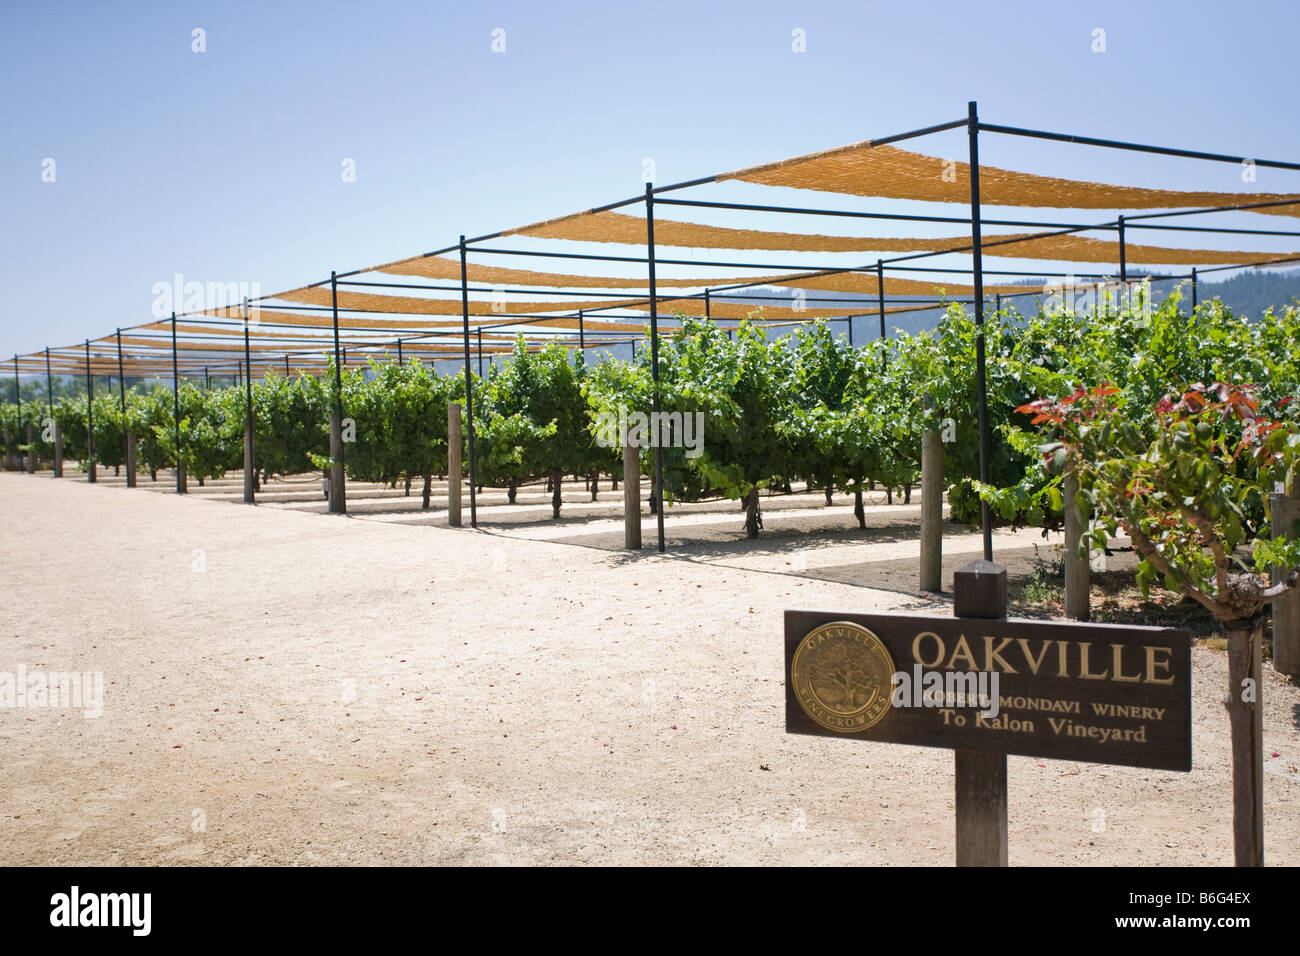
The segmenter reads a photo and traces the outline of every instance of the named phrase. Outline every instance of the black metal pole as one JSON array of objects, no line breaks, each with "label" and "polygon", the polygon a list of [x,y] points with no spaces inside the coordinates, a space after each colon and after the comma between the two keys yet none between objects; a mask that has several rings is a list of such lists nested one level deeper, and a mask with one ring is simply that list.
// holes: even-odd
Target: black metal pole
[{"label": "black metal pole", "polygon": [[1126,244],[1125,237],[1125,216],[1118,216],[1118,242],[1120,274],[1121,282],[1127,282]]},{"label": "black metal pole", "polygon": [[461,279],[464,357],[464,371],[466,390],[466,416],[469,463],[469,488],[471,527],[477,528],[476,511],[476,473],[475,450],[475,430],[473,412],[473,390],[470,361],[468,283],[467,274],[467,258],[465,237],[461,234],[459,245],[461,269]]},{"label": "black metal pole", "polygon": [[[337,273],[332,269],[330,282],[331,288],[331,303],[335,368],[335,414],[339,422],[338,461],[336,468],[331,469],[331,510],[333,511],[340,500],[339,489],[333,487],[336,479],[340,482],[346,482],[344,467],[345,456],[342,432],[342,421],[343,417],[341,372],[342,368],[342,356],[340,344],[337,296]],[[332,446],[331,456],[335,450]]]},{"label": "black metal pole", "polygon": [[848,342],[851,350],[854,346],[853,321],[854,317],[852,316],[846,317],[848,337]]},{"label": "black metal pole", "polygon": [[[704,291],[704,302],[705,316],[706,320],[712,321],[711,312],[711,290],[707,288]],[[727,334],[728,339],[732,340],[732,334],[730,329],[728,329]]]},{"label": "black metal pole", "polygon": [[291,373],[289,356],[286,352],[285,357],[285,369],[286,377],[290,377]]},{"label": "black metal pole", "polygon": [[653,390],[654,427],[650,430],[654,440],[654,481],[651,493],[654,500],[657,520],[658,549],[661,553],[665,551],[664,508],[662,489],[662,433],[661,399],[659,382],[657,306],[657,291],[655,265],[654,219],[653,208],[654,200],[653,183],[646,183],[645,195],[647,226],[647,251],[651,337],[651,366]]},{"label": "black metal pole", "polygon": [[[18,363],[18,355],[15,353],[13,360],[15,381],[15,390],[17,409],[17,429],[16,440],[20,445],[23,440],[21,390]],[[22,460],[23,456],[20,453],[20,468],[26,464]],[[30,453],[33,457],[33,463],[35,459],[35,452],[33,449]]]},{"label": "black metal pole", "polygon": [[[1241,156],[1163,147],[1113,140],[1013,127],[996,124],[981,124],[981,128],[987,131],[1118,149],[1132,150],[1157,154],[1237,164],[1241,163]],[[1255,166],[1300,170],[1300,163],[1262,159],[1254,159]]]},{"label": "black metal pole", "polygon": [[20,385],[18,355],[15,353],[13,360],[15,383],[15,392],[17,408],[19,439],[21,443],[22,413],[22,409]]},{"label": "black metal pole", "polygon": [[183,466],[181,460],[180,421],[179,396],[179,382],[176,329],[176,315],[173,311],[171,320],[174,410],[174,436],[176,455],[176,493],[185,493]]},{"label": "black metal pole", "polygon": [[209,370],[208,366],[204,366],[204,390],[206,391],[210,390],[210,377]]},{"label": "black metal pole", "polygon": [[397,346],[399,366],[403,366],[403,350],[402,339],[399,337],[397,340]]},{"label": "black metal pole", "polygon": [[335,411],[342,419],[341,387],[341,354],[338,317],[336,272],[331,271],[331,288],[332,302],[331,306],[335,365],[335,384],[336,388],[335,405]]},{"label": "black metal pole", "polygon": [[116,331],[116,338],[119,378],[120,405],[123,418],[124,440],[126,428],[125,424],[126,406],[125,393],[123,356],[121,342],[121,331],[119,327]]},{"label": "black metal pole", "polygon": [[883,261],[878,259],[877,264],[878,303],[879,323],[879,335],[881,347],[882,368],[887,361],[885,314]]},{"label": "black metal pole", "polygon": [[89,345],[88,338],[85,342],[85,354],[88,398],[87,403],[87,433],[88,471],[88,482],[96,482],[96,470],[94,458],[93,411],[93,379],[90,360]]},{"label": "black metal pole", "polygon": [[585,353],[584,311],[580,309],[578,313],[579,349]]},{"label": "black metal pole", "polygon": [[[980,208],[978,142],[979,126],[976,101],[969,101],[968,108],[969,156],[974,302],[976,333],[976,383],[978,407],[979,447],[979,466],[981,483],[989,484],[990,451],[984,322],[983,283]],[[993,558],[991,516],[989,504],[981,500],[981,525],[984,559],[991,562]]]},{"label": "black metal pole", "polygon": [[121,330],[119,326],[116,330],[116,341],[119,377],[120,411],[121,409],[124,447],[124,456],[123,461],[127,468],[127,478],[128,482],[132,481],[129,460],[129,444],[126,408],[124,367],[121,340]]},{"label": "black metal pole", "polygon": [[480,327],[476,330],[477,346],[477,356],[478,374],[481,380],[483,377],[483,360],[482,337],[482,328]]},{"label": "black metal pole", "polygon": [[54,417],[53,394],[52,375],[49,351],[49,347],[45,347],[45,355],[47,370],[47,391],[50,417],[52,421]]},{"label": "black metal pole", "polygon": [[[251,389],[251,356],[248,311],[248,301],[245,297],[243,305],[245,382],[246,400],[246,426],[250,451],[253,450],[254,436],[254,422]],[[245,479],[245,485],[247,492],[246,500],[251,502],[253,498],[253,491],[254,483],[246,474]],[[253,466],[253,455],[249,453],[247,465]]]},{"label": "black metal pole", "polygon": [[1198,281],[1197,268],[1192,268],[1192,311],[1195,312],[1198,304]]}]

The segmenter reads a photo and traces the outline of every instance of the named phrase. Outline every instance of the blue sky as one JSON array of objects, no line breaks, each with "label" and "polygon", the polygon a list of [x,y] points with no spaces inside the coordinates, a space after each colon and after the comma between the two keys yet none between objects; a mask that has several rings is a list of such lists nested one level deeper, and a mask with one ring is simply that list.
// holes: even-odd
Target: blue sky
[{"label": "blue sky", "polygon": [[[181,272],[189,280],[258,282],[266,293],[449,244],[462,232],[473,235],[571,212],[639,192],[643,158],[653,157],[663,184],[961,117],[972,98],[988,121],[1284,159],[1300,159],[1300,130],[1293,121],[1295,7],[1190,3],[706,3],[601,4],[597,3],[40,3],[11,0],[0,7],[3,143],[0,149],[0,268],[5,288],[0,350],[5,355],[72,343],[149,319],[153,284]],[[1242,189],[1236,168],[985,136],[984,162],[1053,174],[1141,185]],[[1300,191],[1300,174],[1260,170],[1256,190]],[[914,144],[927,152],[963,156],[963,133]],[[802,229],[815,225],[748,221],[751,228]],[[206,53],[191,52],[194,28],[206,33]],[[40,181],[45,158],[55,159],[56,182]],[[806,53],[791,50],[794,29],[806,31]],[[1106,30],[1106,52],[1092,52],[1095,28]],[[341,181],[346,158],[356,162],[356,182]],[[506,52],[491,49],[496,28],[505,30]],[[1256,216],[1281,229],[1293,220]]]}]

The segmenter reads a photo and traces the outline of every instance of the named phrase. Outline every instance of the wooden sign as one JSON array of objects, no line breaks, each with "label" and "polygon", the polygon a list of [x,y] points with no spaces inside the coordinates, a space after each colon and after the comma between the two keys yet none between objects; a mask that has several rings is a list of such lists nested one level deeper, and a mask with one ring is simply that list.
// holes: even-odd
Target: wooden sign
[{"label": "wooden sign", "polygon": [[1191,770],[1191,637],[1187,630],[1012,619],[985,619],[789,610],[785,612],[786,728],[788,732],[1181,771]]}]

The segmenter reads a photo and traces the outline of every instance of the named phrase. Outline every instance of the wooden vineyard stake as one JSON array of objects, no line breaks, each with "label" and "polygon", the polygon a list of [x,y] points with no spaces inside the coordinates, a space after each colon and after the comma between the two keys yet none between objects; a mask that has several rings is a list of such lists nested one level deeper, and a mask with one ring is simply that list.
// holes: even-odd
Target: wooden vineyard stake
[{"label": "wooden vineyard stake", "polygon": [[462,441],[461,406],[457,403],[448,403],[448,465],[447,484],[448,506],[448,524],[452,527],[462,527]]},{"label": "wooden vineyard stake", "polygon": [[[955,781],[956,865],[961,866],[1006,866],[1008,861],[1007,820],[1007,766],[1005,754],[958,749],[954,755]],[[1007,597],[1007,575],[1004,567],[980,559],[963,566],[954,575],[954,611],[959,618],[1000,619],[1006,617]]]}]

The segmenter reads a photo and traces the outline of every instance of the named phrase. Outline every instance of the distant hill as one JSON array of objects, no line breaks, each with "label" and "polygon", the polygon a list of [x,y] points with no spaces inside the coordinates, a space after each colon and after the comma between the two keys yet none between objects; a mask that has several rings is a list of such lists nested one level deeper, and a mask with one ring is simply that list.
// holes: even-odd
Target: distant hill
[{"label": "distant hill", "polygon": [[1198,282],[1198,291],[1202,299],[1220,297],[1225,305],[1236,314],[1243,314],[1251,318],[1259,318],[1269,307],[1280,308],[1286,305],[1293,305],[1300,296],[1300,270],[1282,271],[1253,271],[1241,273],[1218,283]]},{"label": "distant hill", "polygon": [[[1246,271],[1220,281],[1198,281],[1198,300],[1202,303],[1219,297],[1233,313],[1258,319],[1267,309],[1300,304],[1300,268],[1286,271]],[[935,328],[941,316],[941,309],[930,309],[911,313],[886,314],[886,325],[889,330],[900,329],[906,332],[916,332]],[[879,318],[873,315],[853,319],[854,341],[863,342],[876,338],[879,333]],[[743,300],[758,305],[772,301],[788,306],[791,295],[772,291],[757,291]],[[837,294],[833,298],[861,301],[865,308],[875,309],[876,296]],[[1155,299],[1160,302],[1176,284],[1171,282],[1157,282]],[[1017,305],[1022,312],[1032,311],[1033,297],[1018,298]],[[1046,280],[1025,280],[1013,284],[1042,289]],[[820,303],[825,308],[846,308],[851,302]],[[819,303],[808,302],[809,315],[816,315]],[[1184,289],[1185,298],[1190,298],[1190,289]],[[840,319],[833,324],[843,327],[845,323]],[[889,307],[902,304],[891,302]],[[819,295],[812,291],[810,298]],[[829,298],[832,293],[821,293]]]},{"label": "distant hill", "polygon": [[[1198,284],[1198,301],[1205,302],[1218,296],[1235,313],[1257,318],[1270,307],[1279,308],[1300,299],[1300,269],[1284,271],[1246,271],[1222,281],[1201,280]],[[820,292],[809,290],[807,306],[809,317],[817,316],[819,308],[844,308],[860,301],[864,309],[875,310],[877,298],[873,295]],[[935,328],[942,314],[941,309],[926,309],[915,312],[886,314],[886,327],[890,334],[897,329],[911,333]],[[746,297],[727,298],[732,302],[789,306],[792,298],[789,291],[769,289],[755,289]],[[853,341],[859,346],[879,338],[879,318],[873,315],[855,317],[852,321]],[[593,353],[608,353],[623,359],[631,358],[631,348],[626,345],[599,348],[597,338],[589,348]],[[1174,282],[1157,282],[1155,298],[1159,301],[1175,286]],[[1016,302],[1020,311],[1026,313],[1033,311],[1034,296],[1025,296]],[[462,367],[453,362],[436,363],[440,372],[453,375]],[[1041,290],[1047,280],[1027,279],[1013,284]],[[833,330],[841,334],[848,327],[845,319],[830,319]],[[775,337],[789,332],[790,326],[774,328],[770,335]],[[671,315],[671,302],[664,304],[661,315]],[[663,325],[670,328],[677,323],[668,318]],[[836,300],[831,302],[812,301],[819,297]],[[903,304],[891,301],[888,308]]]}]

